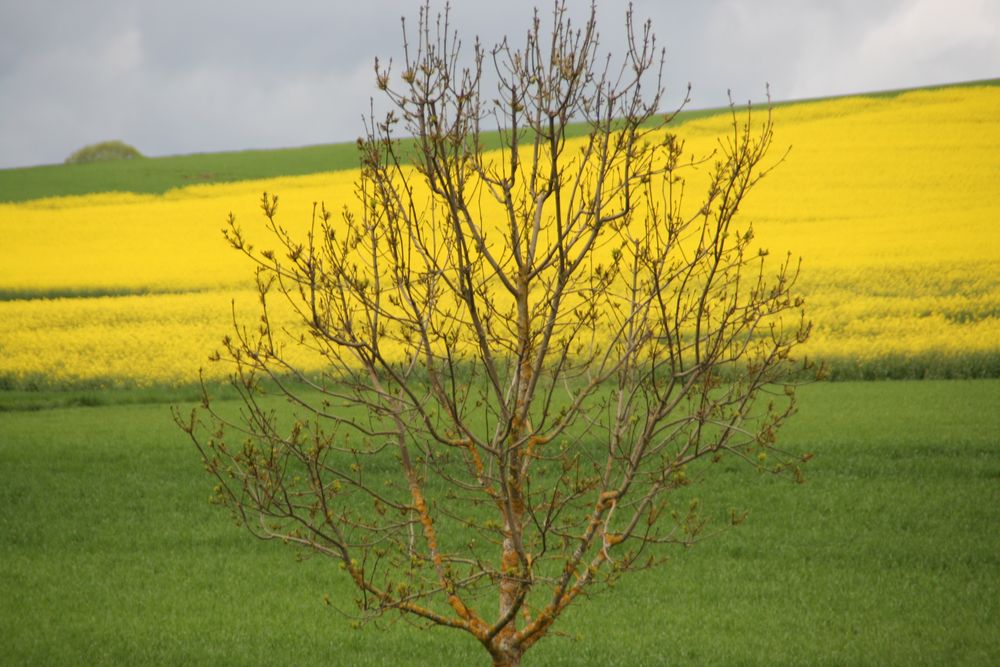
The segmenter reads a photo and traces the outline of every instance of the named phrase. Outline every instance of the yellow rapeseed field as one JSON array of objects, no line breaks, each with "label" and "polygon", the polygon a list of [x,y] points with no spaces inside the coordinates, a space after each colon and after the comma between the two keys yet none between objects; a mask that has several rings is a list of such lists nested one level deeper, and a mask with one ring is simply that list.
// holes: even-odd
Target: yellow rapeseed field
[{"label": "yellow rapeseed field", "polygon": [[[792,147],[783,163],[763,181],[744,206],[742,218],[755,224],[756,238],[776,256],[788,251],[804,258],[800,286],[816,328],[805,352],[829,362],[836,376],[1000,374],[1000,162],[1000,87],[984,86],[918,91],[891,97],[857,97],[776,107],[776,160],[786,145]],[[206,360],[232,326],[231,302],[252,322],[255,312],[251,265],[223,241],[220,230],[231,210],[252,238],[265,239],[259,202],[262,191],[280,193],[280,223],[303,230],[308,224],[314,201],[323,200],[332,211],[354,200],[355,171],[187,188],[156,196],[116,193],[0,204],[0,292],[21,297],[0,302],[0,385],[132,385],[191,382],[202,365],[215,378],[228,370]],[[677,129],[693,154],[707,153],[727,128],[727,116],[688,122]],[[77,298],[37,298],[66,292],[85,295]]]}]

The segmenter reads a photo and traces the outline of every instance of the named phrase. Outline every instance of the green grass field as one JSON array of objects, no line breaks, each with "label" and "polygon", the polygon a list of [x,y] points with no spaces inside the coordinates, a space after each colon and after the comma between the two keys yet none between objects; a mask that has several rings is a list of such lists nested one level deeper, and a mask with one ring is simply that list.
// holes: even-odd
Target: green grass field
[{"label": "green grass field", "polygon": [[[801,390],[801,411],[781,434],[787,448],[815,452],[802,487],[734,466],[697,489],[702,498],[724,512],[734,505],[752,508],[746,524],[677,555],[667,568],[626,578],[617,588],[582,601],[524,660],[528,665],[789,664],[870,665],[1000,664],[1000,410],[1000,380],[814,384]],[[415,629],[395,617],[358,629],[323,600],[325,594],[350,612],[352,592],[336,565],[316,559],[299,564],[291,547],[255,541],[208,502],[209,484],[193,448],[172,422],[166,400],[185,400],[184,393],[47,395],[0,394],[0,504],[0,664],[277,664],[394,665],[487,664],[485,652],[459,632]]]},{"label": "green grass field", "polygon": [[[354,168],[358,167],[358,151],[353,142],[280,149],[253,150],[160,157],[66,165],[62,164],[0,170],[0,202],[16,202],[48,197],[112,191],[159,194],[171,189],[201,183],[216,183],[301,175]],[[718,113],[718,108],[683,112],[675,119],[678,123]],[[494,133],[484,133],[482,137],[484,144],[491,147],[499,146],[499,137]],[[571,127],[570,135],[584,133],[585,127],[581,125]]]}]

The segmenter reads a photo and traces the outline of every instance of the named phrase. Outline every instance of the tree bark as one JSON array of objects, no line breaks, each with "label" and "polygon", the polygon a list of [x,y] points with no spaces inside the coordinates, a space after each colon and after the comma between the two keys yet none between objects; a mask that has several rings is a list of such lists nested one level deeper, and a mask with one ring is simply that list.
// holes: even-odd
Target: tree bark
[{"label": "tree bark", "polygon": [[493,652],[492,655],[494,667],[519,667],[521,663],[521,654],[518,652]]}]

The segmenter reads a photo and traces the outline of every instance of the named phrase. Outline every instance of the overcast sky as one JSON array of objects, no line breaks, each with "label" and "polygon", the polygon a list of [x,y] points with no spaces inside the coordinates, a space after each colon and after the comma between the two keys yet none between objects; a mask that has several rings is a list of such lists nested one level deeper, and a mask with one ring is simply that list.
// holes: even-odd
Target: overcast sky
[{"label": "overcast sky", "polygon": [[[252,148],[283,147],[354,140],[362,131],[361,116],[375,94],[372,60],[400,55],[400,15],[414,19],[422,0],[31,0],[0,0],[0,168],[60,162],[78,147],[101,140],[122,139],[149,156]],[[636,16],[652,19],[655,32],[668,53],[668,100],[677,100],[688,82],[693,86],[691,109],[725,104],[727,88],[740,101],[762,99],[767,82],[775,99],[781,100],[1000,77],[1000,0],[635,0]],[[505,34],[521,40],[536,4],[548,15],[552,0],[453,0],[452,22],[463,36],[477,35],[490,46]],[[599,15],[603,51],[615,52],[623,42],[624,2],[601,1]],[[569,1],[574,16],[582,16],[590,3]]]}]

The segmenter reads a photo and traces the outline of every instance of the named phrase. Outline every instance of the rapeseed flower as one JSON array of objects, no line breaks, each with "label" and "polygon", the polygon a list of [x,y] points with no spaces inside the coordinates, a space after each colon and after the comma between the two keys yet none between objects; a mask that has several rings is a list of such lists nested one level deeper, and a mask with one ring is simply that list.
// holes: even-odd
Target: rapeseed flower
[{"label": "rapeseed flower", "polygon": [[[1000,105],[1000,86],[917,91],[890,97],[858,97],[779,106],[775,110],[777,161],[784,143],[792,150],[745,201],[740,220],[754,226],[757,241],[779,259],[789,252],[804,259],[799,286],[815,329],[803,352],[829,362],[835,376],[1000,375],[1000,125],[994,116]],[[232,301],[247,322],[256,319],[252,266],[222,240],[220,230],[232,210],[251,242],[267,246],[259,204],[261,191],[280,193],[280,224],[304,235],[317,200],[333,211],[355,204],[356,170],[336,173],[180,188],[159,196],[111,193],[0,204],[0,305],[0,384],[133,385],[192,382],[203,365],[211,377],[222,377],[229,369],[205,360],[232,328]],[[731,119],[723,115],[689,122],[675,129],[693,155],[707,155]],[[297,351],[307,370],[321,362]],[[611,248],[605,248],[595,261],[611,262]],[[699,173],[691,173],[689,188],[697,188]],[[72,293],[84,298],[39,298]],[[290,327],[294,318],[278,313]]]}]

